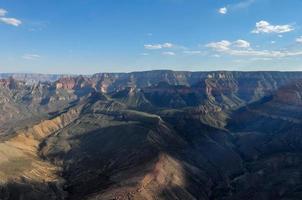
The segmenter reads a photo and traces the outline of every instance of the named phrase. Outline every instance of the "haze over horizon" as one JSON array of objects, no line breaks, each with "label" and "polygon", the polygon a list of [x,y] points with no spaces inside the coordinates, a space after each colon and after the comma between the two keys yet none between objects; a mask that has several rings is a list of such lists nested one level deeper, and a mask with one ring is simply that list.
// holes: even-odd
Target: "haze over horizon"
[{"label": "haze over horizon", "polygon": [[267,0],[207,0],[203,1],[193,0],[139,0],[127,1],[93,0],[59,1],[43,1],[29,0],[25,2],[0,0],[0,69],[0,73],[16,73],[71,74],[92,74],[100,72],[126,72],[156,70],[160,69],[182,71],[215,71],[219,70],[236,71],[302,71],[302,38],[300,10],[302,2],[298,0],[291,0],[290,2]]},{"label": "haze over horizon", "polygon": [[119,74],[119,73],[123,74],[140,73],[156,71],[160,71],[165,72],[169,71],[174,72],[186,72],[197,73],[202,72],[200,73],[207,72],[211,73],[214,72],[241,72],[246,73],[257,72],[261,73],[262,72],[278,72],[285,73],[298,72],[298,73],[302,72],[302,70],[270,70],[272,71],[266,70],[239,70],[195,70],[197,71],[191,70],[183,70],[163,69],[157,69],[151,70],[153,69],[149,70],[144,70],[138,71],[140,70],[132,71],[101,71],[93,73],[71,73],[73,72],[67,73],[53,73],[33,72],[0,72],[0,78],[2,74],[3,77],[10,77],[6,75],[10,75],[37,75],[52,75],[57,76],[55,75],[64,76],[91,76],[97,74],[103,74],[101,73],[108,74]]}]

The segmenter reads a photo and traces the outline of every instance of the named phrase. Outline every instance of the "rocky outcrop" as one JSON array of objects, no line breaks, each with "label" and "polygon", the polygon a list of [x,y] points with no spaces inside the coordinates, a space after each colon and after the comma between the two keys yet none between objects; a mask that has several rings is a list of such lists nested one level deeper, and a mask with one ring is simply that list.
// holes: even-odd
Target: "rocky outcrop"
[{"label": "rocky outcrop", "polygon": [[21,87],[25,85],[25,82],[20,81],[16,81],[14,78],[10,77],[7,79],[1,79],[0,82],[0,87],[4,87],[8,88],[12,90],[18,89],[18,87]]}]

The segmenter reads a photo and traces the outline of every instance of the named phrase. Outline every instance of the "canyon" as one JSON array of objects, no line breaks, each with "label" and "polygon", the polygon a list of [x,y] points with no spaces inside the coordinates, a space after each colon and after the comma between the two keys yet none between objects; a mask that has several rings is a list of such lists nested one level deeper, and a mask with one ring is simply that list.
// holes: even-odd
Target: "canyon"
[{"label": "canyon", "polygon": [[153,71],[122,73],[100,73],[92,75],[78,75],[0,74],[0,172],[0,199],[6,200],[23,199],[58,199],[151,200],[155,199],[162,200],[206,200],[221,199],[225,200],[248,199],[302,199],[302,72],[246,72],[228,71],[196,72],[157,70]]}]

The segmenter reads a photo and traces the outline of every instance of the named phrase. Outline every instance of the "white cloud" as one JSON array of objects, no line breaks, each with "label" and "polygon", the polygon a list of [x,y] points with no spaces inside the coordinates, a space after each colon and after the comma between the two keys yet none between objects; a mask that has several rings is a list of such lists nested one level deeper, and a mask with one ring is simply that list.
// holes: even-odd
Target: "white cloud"
[{"label": "white cloud", "polygon": [[293,31],[295,29],[290,25],[289,24],[283,25],[272,25],[268,22],[263,20],[258,22],[257,21],[255,29],[251,32],[254,33],[258,34],[261,33],[284,33]]},{"label": "white cloud", "polygon": [[301,36],[297,38],[296,37],[296,41],[297,43],[301,43],[302,45],[302,36]]},{"label": "white cloud", "polygon": [[184,54],[190,54],[191,55],[200,54],[203,52],[199,51],[183,51]]},{"label": "white cloud", "polygon": [[2,17],[6,15],[7,13],[8,12],[4,9],[0,8],[0,17]]},{"label": "white cloud", "polygon": [[250,43],[247,41],[240,39],[234,42],[233,43],[235,47],[242,48],[249,48],[250,47]]},{"label": "white cloud", "polygon": [[219,42],[213,42],[206,45],[206,47],[212,48],[213,49],[217,51],[223,51],[228,50],[232,43],[226,40],[223,40]]},{"label": "white cloud", "polygon": [[274,58],[278,58],[296,56],[302,56],[302,51],[288,51],[284,50],[280,51],[264,50],[254,50],[250,48],[248,49],[240,49],[232,48],[237,46],[233,45],[236,41],[232,43],[232,42],[226,40],[222,40],[224,41],[210,43],[205,46],[208,47],[217,52],[229,55],[236,56],[252,56],[259,57]]},{"label": "white cloud", "polygon": [[169,52],[164,52],[161,54],[165,55],[174,56],[176,54],[173,52],[167,51]]},{"label": "white cloud", "polygon": [[151,45],[152,44],[147,44],[143,46],[145,47],[143,48],[151,50],[156,49],[160,49],[163,47],[159,44],[155,44]]},{"label": "white cloud", "polygon": [[22,24],[21,20],[15,18],[11,18],[5,17],[8,12],[5,9],[1,8],[0,9],[0,24],[1,22],[3,23],[14,26],[18,26]]},{"label": "white cloud", "polygon": [[268,61],[273,60],[273,58],[259,57],[253,57],[255,58],[251,58],[248,60],[255,61]]},{"label": "white cloud", "polygon": [[24,59],[29,60],[36,60],[40,58],[42,56],[35,54],[25,54],[21,57]]},{"label": "white cloud", "polygon": [[150,54],[148,53],[141,53],[140,55],[144,56],[148,56]]},{"label": "white cloud", "polygon": [[247,41],[240,39],[233,42],[227,41],[229,40],[224,40],[217,42],[213,42],[206,45],[206,47],[212,48],[212,49],[216,51],[221,52],[228,50],[232,47],[239,48],[248,48],[250,47],[250,43]]},{"label": "white cloud", "polygon": [[148,44],[144,45],[145,50],[146,49],[153,50],[167,48],[172,48],[174,45],[171,43],[165,43],[161,44]]},{"label": "white cloud", "polygon": [[219,13],[225,15],[223,14],[227,14],[228,10],[226,7],[223,7],[218,10]]},{"label": "white cloud", "polygon": [[23,23],[19,20],[15,18],[11,18],[1,17],[0,20],[0,22],[10,25],[14,26],[18,26],[22,24]]},{"label": "white cloud", "polygon": [[278,36],[279,38],[283,38],[283,35],[279,34]]},{"label": "white cloud", "polygon": [[162,47],[165,48],[172,48],[173,46],[173,44],[169,43],[166,43],[162,44]]},{"label": "white cloud", "polygon": [[214,54],[214,55],[211,56],[215,58],[220,58],[222,56],[218,54]]}]

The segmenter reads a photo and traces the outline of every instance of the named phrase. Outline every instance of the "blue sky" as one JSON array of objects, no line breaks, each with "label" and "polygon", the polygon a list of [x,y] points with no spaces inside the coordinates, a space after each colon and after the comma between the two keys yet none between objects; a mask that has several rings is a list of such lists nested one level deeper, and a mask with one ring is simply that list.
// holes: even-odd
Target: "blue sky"
[{"label": "blue sky", "polygon": [[25,72],[89,74],[99,72],[122,72],[163,69],[201,71],[218,70],[242,70],[246,71],[263,70],[302,70],[302,0],[296,0],[285,1],[281,0],[25,0],[0,0],[0,72]]}]

